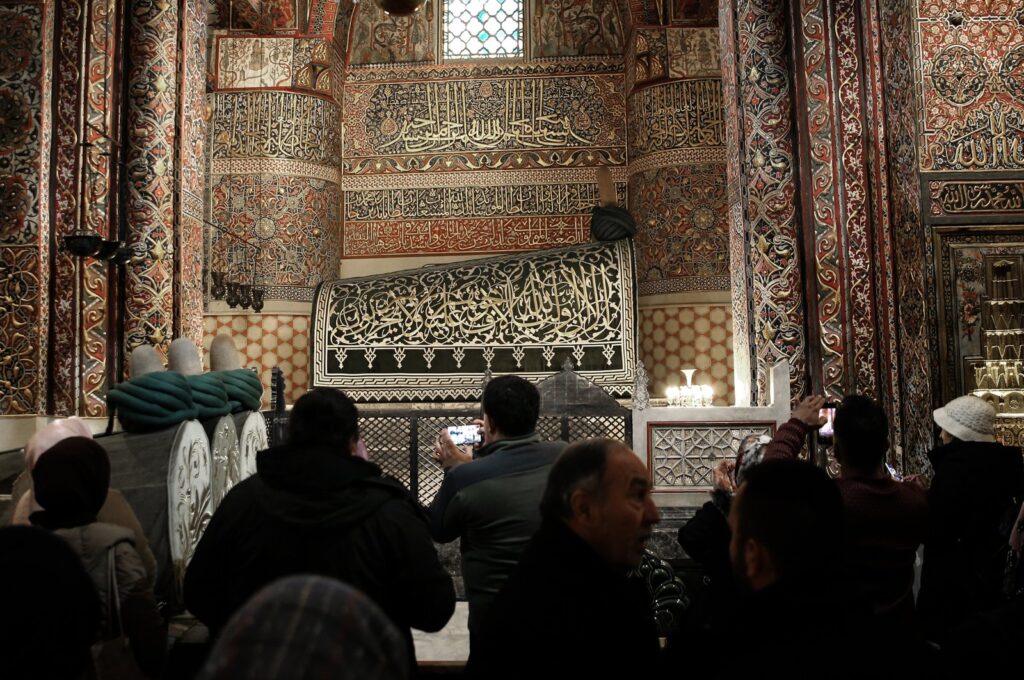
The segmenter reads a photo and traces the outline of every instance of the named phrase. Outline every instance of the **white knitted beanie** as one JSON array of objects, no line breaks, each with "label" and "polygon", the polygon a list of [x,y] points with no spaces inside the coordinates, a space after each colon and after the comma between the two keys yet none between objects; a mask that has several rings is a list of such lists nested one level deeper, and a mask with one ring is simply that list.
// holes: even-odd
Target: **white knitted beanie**
[{"label": "white knitted beanie", "polygon": [[954,399],[942,407],[933,411],[934,420],[940,427],[951,435],[962,441],[991,442],[995,441],[994,433],[995,429],[996,411],[990,403],[978,397],[969,395]]}]

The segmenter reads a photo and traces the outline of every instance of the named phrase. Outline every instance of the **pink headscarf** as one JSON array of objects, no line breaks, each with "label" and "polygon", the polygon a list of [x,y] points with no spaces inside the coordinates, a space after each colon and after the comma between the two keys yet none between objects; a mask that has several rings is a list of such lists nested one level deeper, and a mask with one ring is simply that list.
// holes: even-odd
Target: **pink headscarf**
[{"label": "pink headscarf", "polygon": [[[92,432],[84,421],[76,417],[72,417],[55,421],[34,434],[29,440],[25,447],[24,459],[26,471],[31,472],[40,456],[60,441],[73,437],[83,437],[92,438]],[[30,525],[29,517],[32,513],[43,509],[35,500],[33,492],[31,489],[19,499],[11,520],[11,525]]]}]

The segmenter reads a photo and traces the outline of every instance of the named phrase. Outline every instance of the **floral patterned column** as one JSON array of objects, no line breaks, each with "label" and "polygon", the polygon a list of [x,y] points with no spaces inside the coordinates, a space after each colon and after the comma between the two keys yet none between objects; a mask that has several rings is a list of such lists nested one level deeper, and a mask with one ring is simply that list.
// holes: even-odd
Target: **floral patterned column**
[{"label": "floral patterned column", "polygon": [[134,0],[128,11],[128,40],[129,64],[128,75],[127,194],[128,243],[133,255],[126,267],[124,334],[126,354],[139,345],[151,344],[163,352],[174,335],[174,221],[175,115],[177,108],[177,69],[178,4],[164,0]]},{"label": "floral patterned column", "polygon": [[[735,4],[723,3],[720,26],[725,74],[735,80],[726,83],[726,120],[739,121],[739,129],[727,135],[729,193],[733,200],[730,231],[734,286],[749,294],[747,323],[737,330],[750,333],[751,376],[755,402],[762,405],[768,397],[771,365],[786,358],[791,363],[791,393],[795,398],[804,392],[807,368],[801,268],[795,132],[793,125],[793,81],[789,57],[786,4],[783,0],[735,0]],[[736,324],[743,324],[744,319],[737,313]]]}]

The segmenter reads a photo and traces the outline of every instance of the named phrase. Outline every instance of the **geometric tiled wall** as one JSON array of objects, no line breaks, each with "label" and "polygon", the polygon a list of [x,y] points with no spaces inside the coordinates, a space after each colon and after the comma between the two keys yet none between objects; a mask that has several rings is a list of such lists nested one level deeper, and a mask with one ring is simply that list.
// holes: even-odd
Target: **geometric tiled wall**
[{"label": "geometric tiled wall", "polygon": [[241,356],[241,362],[244,367],[257,368],[264,388],[263,409],[269,408],[272,370],[275,366],[282,369],[285,382],[286,403],[291,404],[308,390],[309,317],[304,315],[264,314],[244,315],[205,315],[204,320],[204,334],[203,345],[204,367],[209,371],[209,350],[214,337],[222,333],[232,337]]},{"label": "geometric tiled wall", "polygon": [[728,304],[699,304],[640,308],[640,354],[650,377],[649,391],[652,397],[664,399],[666,387],[686,384],[680,369],[697,368],[693,380],[694,384],[711,384],[714,391],[714,406],[731,406],[735,400],[733,377],[733,342],[731,308]]}]

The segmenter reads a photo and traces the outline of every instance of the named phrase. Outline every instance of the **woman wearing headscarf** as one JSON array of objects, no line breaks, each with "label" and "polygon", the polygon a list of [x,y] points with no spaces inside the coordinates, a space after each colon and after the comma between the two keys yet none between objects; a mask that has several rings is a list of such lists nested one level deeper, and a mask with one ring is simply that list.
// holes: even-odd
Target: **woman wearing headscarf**
[{"label": "woman wearing headscarf", "polygon": [[235,613],[223,630],[200,675],[199,680],[271,680],[277,678],[292,680],[323,678],[371,680],[406,679],[410,669],[404,638],[381,610],[358,590],[331,578],[307,575],[281,579],[263,588]]},{"label": "woman wearing headscarf", "polygon": [[[75,416],[52,422],[31,437],[25,447],[25,471],[17,477],[12,488],[13,511],[4,525],[30,525],[29,515],[42,509],[32,489],[32,471],[39,457],[57,443],[71,437],[82,437],[91,438],[92,434],[85,422]],[[156,576],[156,561],[140,523],[124,496],[118,490],[110,489],[97,516],[97,521],[129,528],[133,533],[135,547],[145,565],[149,586],[154,585]]]},{"label": "woman wearing headscarf", "polygon": [[984,399],[968,395],[953,400],[932,414],[941,430],[941,445],[927,454],[935,472],[928,493],[930,520],[925,546],[918,607],[928,638],[942,644],[951,630],[972,614],[998,606],[1002,601],[1002,579],[1011,525],[1019,507],[1024,481],[1024,465],[1020,448],[1000,445],[995,438],[996,410]]},{"label": "woman wearing headscarf", "polygon": [[[98,521],[97,516],[108,494],[110,466],[106,451],[90,437],[71,437],[62,440],[40,455],[32,470],[34,496],[43,509],[30,514],[30,523],[48,530],[66,541],[81,560],[100,597],[104,640],[125,635],[130,642],[132,655],[140,670],[154,678],[160,675],[167,639],[166,628],[155,603],[143,562],[134,546],[134,534],[128,528]],[[100,677],[119,677],[104,671],[101,656]]]}]

